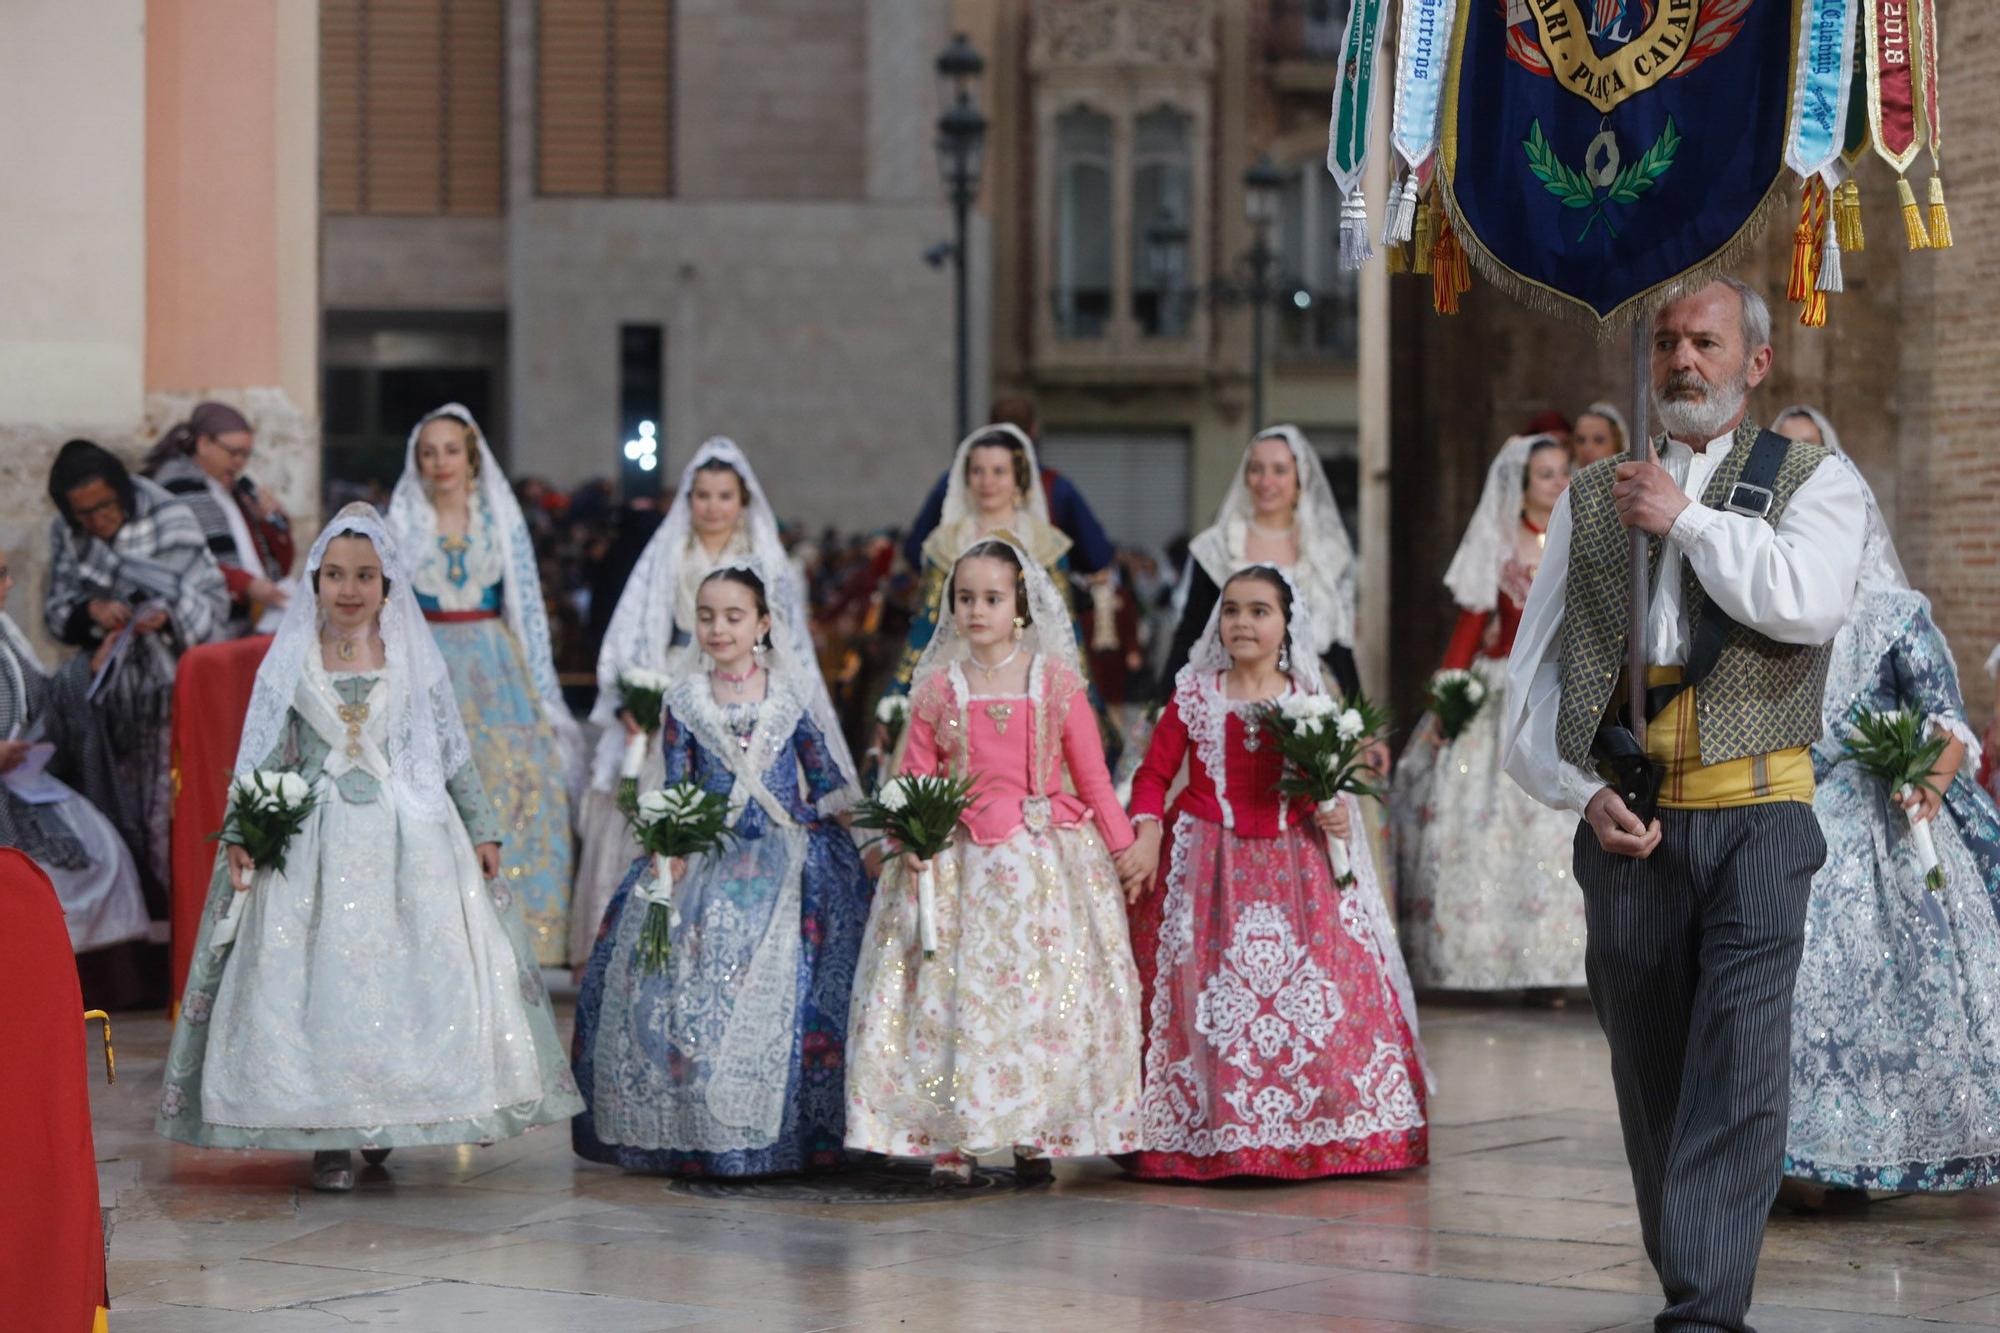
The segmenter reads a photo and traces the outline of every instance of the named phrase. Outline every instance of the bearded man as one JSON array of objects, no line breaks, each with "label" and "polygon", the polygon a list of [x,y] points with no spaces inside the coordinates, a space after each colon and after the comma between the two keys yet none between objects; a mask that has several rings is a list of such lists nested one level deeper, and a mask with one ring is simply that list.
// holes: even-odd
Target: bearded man
[{"label": "bearded man", "polygon": [[[1667,1297],[1657,1330],[1744,1330],[1767,1212],[1778,1188],[1787,1117],[1790,1017],[1810,883],[1826,852],[1811,804],[1815,782],[1808,749],[1821,733],[1821,700],[1832,644],[1855,590],[1865,503],[1847,469],[1821,466],[1827,451],[1763,431],[1746,419],[1748,394],[1771,370],[1769,307],[1743,283],[1725,277],[1660,309],[1652,325],[1652,407],[1665,432],[1656,464],[1618,455],[1580,471],[1550,517],[1544,561],[1526,605],[1509,671],[1506,769],[1537,800],[1583,814],[1574,849],[1574,873],[1586,900],[1588,986],[1605,1035],[1646,1249]],[[1619,710],[1630,613],[1629,531],[1649,533],[1653,589],[1646,629],[1648,715],[1643,752]]]}]

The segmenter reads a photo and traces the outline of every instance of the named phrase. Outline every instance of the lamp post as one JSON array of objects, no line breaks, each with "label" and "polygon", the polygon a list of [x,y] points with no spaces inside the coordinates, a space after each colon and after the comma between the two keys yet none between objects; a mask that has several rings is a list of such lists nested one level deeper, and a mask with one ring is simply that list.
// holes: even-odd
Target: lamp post
[{"label": "lamp post", "polygon": [[974,90],[985,63],[964,33],[957,33],[935,62],[944,110],[938,119],[936,146],[941,173],[954,216],[954,241],[950,252],[954,268],[956,368],[956,414],[959,439],[970,431],[970,341],[967,248],[969,213],[978,191],[987,121],[976,105]]},{"label": "lamp post", "polygon": [[1281,194],[1286,178],[1266,153],[1246,171],[1243,178],[1246,218],[1252,230],[1252,244],[1244,259],[1248,279],[1246,295],[1252,308],[1252,433],[1264,429],[1264,376],[1266,308],[1276,294],[1274,275],[1280,258],[1271,245],[1271,234],[1279,212]]}]

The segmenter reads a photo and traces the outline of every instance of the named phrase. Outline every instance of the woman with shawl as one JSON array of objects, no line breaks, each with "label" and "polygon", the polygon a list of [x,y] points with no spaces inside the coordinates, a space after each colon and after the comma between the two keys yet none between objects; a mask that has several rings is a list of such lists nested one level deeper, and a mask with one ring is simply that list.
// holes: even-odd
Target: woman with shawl
[{"label": "woman with shawl", "polygon": [[290,594],[284,581],[296,556],[288,519],[275,497],[255,486],[245,474],[256,442],[252,425],[240,412],[224,403],[209,401],[197,405],[188,418],[172,427],[148,453],[143,472],[194,512],[227,583],[231,601],[226,639],[253,633],[263,612],[282,610]]},{"label": "woman with shawl", "polygon": [[845,1161],[845,1049],[851,993],[872,884],[843,824],[814,807],[851,784],[813,716],[819,665],[803,657],[760,568],[727,562],[706,575],[698,590],[694,625],[702,657],[671,687],[661,719],[665,786],[688,782],[731,799],[735,840],[673,868],[671,948],[664,971],[650,971],[639,961],[656,875],[652,857],[635,861],[607,910],[577,1004],[573,1067],[588,1108],[573,1124],[573,1143],[580,1156],[633,1170],[687,1176],[745,1177],[837,1168]]},{"label": "woman with shawl", "polygon": [[[1308,612],[1289,577],[1272,565],[1252,564],[1228,577],[1133,780],[1132,813],[1147,890],[1133,909],[1132,936],[1143,990],[1146,1033],[1143,1120],[1146,1145],[1125,1167],[1145,1179],[1213,1180],[1240,1175],[1300,1179],[1407,1168],[1427,1162],[1426,1084],[1414,1002],[1368,848],[1355,838],[1354,883],[1336,884],[1325,840],[1360,832],[1360,804],[1350,795],[1327,813],[1276,790],[1285,764],[1261,728],[1261,711],[1292,696],[1325,694]],[[1170,810],[1166,800],[1185,770],[1186,782]]]},{"label": "woman with shawl", "polygon": [[1444,740],[1432,715],[1420,723],[1396,768],[1390,819],[1400,867],[1399,892],[1404,947],[1416,985],[1436,990],[1528,990],[1536,1001],[1557,1002],[1560,988],[1584,985],[1584,911],[1569,871],[1576,816],[1535,803],[1503,772],[1501,731],[1507,665],[1529,587],[1539,566],[1547,517],[1569,483],[1568,453],[1552,435],[1510,438],[1492,462],[1478,507],[1444,579],[1460,615],[1441,670],[1473,672],[1483,693],[1483,704],[1456,739]]},{"label": "woman with shawl", "polygon": [[[919,599],[903,654],[887,690],[890,695],[909,694],[918,661],[950,610],[940,602],[951,568],[961,553],[981,537],[996,536],[1014,542],[1047,574],[1068,609],[1068,557],[1072,540],[1052,524],[1034,445],[1026,433],[1013,424],[1001,423],[981,427],[959,443],[948,478],[941,519],[924,543]],[[1074,612],[1064,618],[1075,634]]]},{"label": "woman with shawl", "polygon": [[1289,573],[1299,590],[1315,630],[1314,656],[1325,663],[1343,696],[1352,697],[1360,687],[1354,654],[1356,569],[1355,556],[1322,463],[1297,426],[1279,424],[1254,436],[1214,522],[1191,541],[1188,567],[1179,592],[1180,614],[1164,675],[1172,680],[1183,666],[1219,600],[1220,589],[1236,571],[1251,563],[1266,563]]},{"label": "woman with shawl", "polygon": [[[0,844],[27,852],[44,869],[60,897],[73,951],[82,956],[149,935],[149,919],[132,850],[98,800],[122,815],[123,803],[113,778],[100,720],[86,704],[87,661],[76,658],[55,677],[48,673],[5,606],[14,582],[6,556],[0,553]],[[93,987],[93,1003],[111,1002]]]},{"label": "woman with shawl", "polygon": [[[1833,450],[1829,465],[1852,469],[1869,501],[1859,586],[1847,621],[1835,638],[1823,709],[1824,734],[1811,750],[1817,784],[1813,804],[1829,850],[1812,886],[1794,995],[1785,1174],[1806,1183],[1806,1197],[1826,1189],[1948,1192],[2000,1183],[2000,838],[2000,812],[1973,780],[1980,747],[1968,723],[1949,646],[1930,616],[1928,600],[1909,586],[1879,507],[1823,414],[1800,406],[1779,414],[1773,429]],[[1903,797],[1844,757],[1859,712],[1913,710],[1947,745],[1930,776],[1938,791]],[[1912,834],[1913,819],[1928,824],[1945,882],[1928,888]]]},{"label": "woman with shawl", "polygon": [[413,590],[447,665],[484,786],[508,835],[505,876],[520,902],[539,958],[545,966],[565,966],[574,847],[569,794],[582,763],[581,735],[560,693],[536,556],[524,517],[488,443],[467,409],[453,402],[425,416],[410,433],[405,469],[392,494],[387,521],[411,564]]},{"label": "woman with shawl", "polygon": [[448,670],[418,605],[410,572],[380,515],[363,503],[337,513],[309,553],[304,578],[258,671],[236,761],[238,778],[260,771],[298,780],[313,804],[277,867],[257,867],[241,845],[220,849],[166,1066],[157,1132],[199,1146],[313,1151],[314,1188],[352,1189],[352,1148],[376,1166],[392,1147],[484,1143],[566,1119],[581,1109],[518,899],[500,873],[502,828],[486,798]]},{"label": "woman with shawl", "polygon": [[847,1145],[858,1150],[932,1159],[934,1184],[965,1184],[976,1155],[1011,1149],[1023,1175],[1047,1177],[1052,1157],[1112,1154],[1139,1147],[1139,1008],[1121,887],[1134,834],[1113,790],[1082,676],[1067,604],[1034,555],[1008,539],[980,538],[949,565],[940,604],[946,615],[917,666],[901,774],[971,780],[976,792],[953,841],[930,864],[935,886],[935,954],[925,957],[916,879],[925,867],[906,851],[887,868],[869,916],[855,988],[849,1039]]},{"label": "woman with shawl", "polygon": [[618,802],[622,756],[631,737],[651,731],[637,789],[658,787],[664,763],[657,732],[660,720],[630,717],[622,708],[619,681],[625,673],[639,669],[673,681],[699,668],[695,596],[704,579],[722,564],[749,562],[768,574],[766,594],[788,636],[793,660],[814,668],[801,676],[814,723],[845,782],[817,802],[823,814],[844,811],[858,795],[853,760],[817,664],[803,586],[785,552],[775,515],[745,453],[731,440],[717,436],[703,443],[684,469],[668,513],[643,550],[612,611],[598,660],[598,694],[589,719],[602,729],[590,770],[580,826],[582,845],[569,945],[571,964],[579,969],[589,961],[607,905],[641,852]]},{"label": "woman with shawl", "polygon": [[171,882],[170,829],[172,800],[171,709],[177,664],[185,649],[220,637],[226,627],[229,603],[227,586],[194,513],[150,480],[133,477],[117,458],[90,440],[66,442],[54,461],[47,491],[59,514],[50,527],[51,558],[44,604],[45,626],[58,641],[87,650],[98,677],[89,693],[114,747],[114,768],[145,842],[135,853],[154,883]]}]

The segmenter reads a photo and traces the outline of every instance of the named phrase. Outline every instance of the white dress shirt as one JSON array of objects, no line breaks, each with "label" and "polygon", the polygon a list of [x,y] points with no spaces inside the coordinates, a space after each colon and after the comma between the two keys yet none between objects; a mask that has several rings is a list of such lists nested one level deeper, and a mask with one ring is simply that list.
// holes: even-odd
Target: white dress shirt
[{"label": "white dress shirt", "polygon": [[[1733,432],[1710,442],[1702,454],[1677,441],[1665,442],[1658,460],[1693,502],[1678,516],[1663,545],[1649,607],[1647,659],[1654,666],[1685,665],[1688,636],[1683,604],[1682,560],[1689,562],[1707,596],[1734,620],[1778,642],[1808,646],[1829,642],[1843,624],[1855,590],[1866,518],[1865,501],[1851,471],[1843,466],[1821,466],[1800,486],[1775,527],[1761,518],[1707,507],[1700,500],[1710,478],[1734,446]],[[1526,604],[1510,660],[1503,727],[1506,770],[1532,797],[1552,807],[1582,812],[1604,783],[1595,774],[1561,759],[1557,744],[1560,654],[1571,536],[1570,497],[1566,493],[1551,512],[1542,562]]]}]

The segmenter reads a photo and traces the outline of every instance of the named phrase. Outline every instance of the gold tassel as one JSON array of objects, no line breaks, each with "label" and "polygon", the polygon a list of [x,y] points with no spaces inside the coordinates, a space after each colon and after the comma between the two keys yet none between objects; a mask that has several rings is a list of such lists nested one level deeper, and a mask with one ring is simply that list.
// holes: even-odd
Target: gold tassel
[{"label": "gold tassel", "polygon": [[1941,175],[1934,172],[1929,181],[1929,238],[1931,247],[1938,249],[1950,248],[1953,243],[1950,223],[1945,200]]},{"label": "gold tassel", "polygon": [[1409,262],[1406,247],[1398,242],[1387,245],[1385,252],[1385,270],[1392,275],[1404,274],[1408,272]]},{"label": "gold tassel", "polygon": [[1437,221],[1437,237],[1432,255],[1434,308],[1441,315],[1454,315],[1460,312],[1460,296],[1470,288],[1469,260],[1446,215],[1440,212]]},{"label": "gold tassel", "polygon": [[1438,216],[1438,208],[1434,201],[1426,201],[1420,206],[1415,226],[1410,271],[1416,275],[1430,275],[1432,271],[1432,253]]},{"label": "gold tassel", "polygon": [[1795,228],[1786,299],[1794,304],[1807,301],[1812,289],[1810,263],[1814,237],[1811,221],[1814,181],[1808,180],[1803,186],[1799,218]]},{"label": "gold tassel", "polygon": [[1913,190],[1906,177],[1900,177],[1898,183],[1899,195],[1905,223],[1908,249],[1914,251],[1930,248],[1931,242],[1926,230],[1922,211],[1915,198]]},{"label": "gold tassel", "polygon": [[1851,254],[1865,251],[1866,241],[1859,182],[1851,178],[1841,188],[1843,214],[1848,233],[1842,237],[1843,250]]}]

